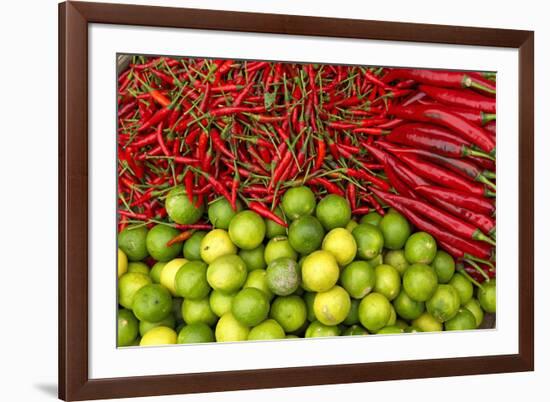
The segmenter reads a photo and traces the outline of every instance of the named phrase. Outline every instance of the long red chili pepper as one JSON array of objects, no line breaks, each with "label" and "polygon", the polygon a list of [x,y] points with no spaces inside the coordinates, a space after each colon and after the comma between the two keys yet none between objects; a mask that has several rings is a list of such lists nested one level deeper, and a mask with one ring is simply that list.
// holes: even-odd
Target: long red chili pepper
[{"label": "long red chili pepper", "polygon": [[494,98],[490,98],[477,93],[466,90],[457,90],[445,88],[441,88],[427,85],[420,85],[418,88],[433,99],[446,104],[465,107],[490,113],[496,113],[496,102]]},{"label": "long red chili pepper", "polygon": [[442,187],[432,186],[420,186],[414,189],[421,194],[429,198],[438,198],[444,201],[481,214],[490,215],[495,212],[495,205],[488,199],[484,197],[480,197]]},{"label": "long red chili pepper", "polygon": [[319,185],[323,187],[327,190],[327,192],[331,194],[335,194],[343,197],[344,193],[337,185],[322,177],[313,177],[308,180],[309,183],[313,185]]},{"label": "long red chili pepper", "polygon": [[257,213],[261,216],[265,218],[269,219],[282,226],[288,227],[288,224],[268,208],[268,207],[261,203],[256,201],[253,201],[248,204],[249,209]]}]

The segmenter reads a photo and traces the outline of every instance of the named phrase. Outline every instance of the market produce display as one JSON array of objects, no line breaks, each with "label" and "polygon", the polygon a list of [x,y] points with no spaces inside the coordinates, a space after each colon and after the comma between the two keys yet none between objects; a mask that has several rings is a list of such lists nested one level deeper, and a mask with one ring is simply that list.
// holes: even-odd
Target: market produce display
[{"label": "market produce display", "polygon": [[496,311],[495,253],[496,135],[495,74],[490,73],[189,58],[134,56],[118,78],[118,346],[257,340],[348,335],[366,335],[477,329]]}]

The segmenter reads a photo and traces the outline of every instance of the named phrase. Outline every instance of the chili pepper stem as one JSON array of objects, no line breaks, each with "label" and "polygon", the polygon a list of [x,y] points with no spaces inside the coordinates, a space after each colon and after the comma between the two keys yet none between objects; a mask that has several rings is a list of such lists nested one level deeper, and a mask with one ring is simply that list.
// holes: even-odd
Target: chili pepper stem
[{"label": "chili pepper stem", "polygon": [[459,269],[458,272],[461,274],[468,280],[473,284],[479,288],[482,288],[482,285],[474,279],[463,269]]},{"label": "chili pepper stem", "polygon": [[466,259],[464,259],[486,279],[486,281],[489,281],[490,279],[488,275],[474,260]]},{"label": "chili pepper stem", "polygon": [[496,242],[492,239],[484,234],[478,229],[473,235],[473,239],[486,242],[494,246],[496,246]]}]

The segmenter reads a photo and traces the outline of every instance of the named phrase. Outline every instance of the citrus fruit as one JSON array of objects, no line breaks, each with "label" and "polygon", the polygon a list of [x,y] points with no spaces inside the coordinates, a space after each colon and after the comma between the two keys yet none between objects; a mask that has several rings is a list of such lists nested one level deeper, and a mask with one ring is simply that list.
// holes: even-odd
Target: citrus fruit
[{"label": "citrus fruit", "polygon": [[[269,239],[279,236],[286,235],[287,231],[286,227],[283,226],[275,222],[270,219],[265,220],[266,228],[266,237]],[[280,207],[278,205],[273,212],[280,218],[285,221],[284,215]]]},{"label": "citrus fruit", "polygon": [[330,337],[339,336],[341,332],[340,328],[337,326],[329,326],[325,325],[318,321],[313,321],[307,328],[305,334],[305,338],[326,337]]},{"label": "citrus fruit", "polygon": [[233,255],[237,253],[237,249],[235,245],[231,240],[227,231],[220,229],[214,229],[206,234],[202,239],[200,245],[200,256],[202,260],[208,264],[210,264],[221,256],[229,255]]},{"label": "citrus fruit", "polygon": [[398,271],[394,267],[390,265],[383,264],[379,265],[375,268],[375,274],[376,278],[374,291],[383,295],[390,301],[396,298],[401,288],[401,278]]},{"label": "citrus fruit", "polygon": [[469,310],[461,308],[454,317],[446,321],[444,325],[445,326],[445,330],[449,331],[458,330],[470,330],[476,328],[476,320],[473,314]]},{"label": "citrus fruit", "polygon": [[236,214],[242,210],[242,204],[238,199],[236,205],[238,209],[234,211],[229,201],[225,198],[220,198],[208,206],[208,216],[209,220],[214,227],[215,228],[223,229],[228,230],[230,222]]},{"label": "citrus fruit", "polygon": [[209,303],[212,311],[219,317],[223,316],[226,313],[231,311],[231,307],[232,301],[237,292],[231,293],[224,293],[213,289],[209,297]]},{"label": "citrus fruit", "polygon": [[125,254],[129,261],[140,261],[144,259],[149,255],[146,246],[146,239],[148,231],[147,227],[144,226],[130,225],[118,234],[118,246]]},{"label": "citrus fruit", "polygon": [[346,329],[342,334],[344,336],[353,336],[368,335],[368,331],[361,326],[359,325],[352,325]]},{"label": "citrus fruit", "polygon": [[317,218],[307,215],[293,221],[289,227],[288,238],[290,244],[293,249],[302,254],[308,254],[320,248],[325,232],[322,225]]},{"label": "citrus fruit", "polygon": [[345,266],[353,261],[357,252],[357,245],[353,235],[350,232],[343,228],[334,228],[324,237],[322,244],[322,249],[331,253],[336,259],[338,265]]},{"label": "citrus fruit", "polygon": [[393,301],[393,305],[395,309],[397,314],[401,317],[407,320],[412,320],[417,318],[424,312],[425,308],[424,302],[416,301],[410,298],[403,289],[399,294]]},{"label": "citrus fruit", "polygon": [[142,287],[152,283],[151,279],[146,275],[139,273],[126,273],[119,278],[118,283],[118,300],[119,304],[128,309],[132,310],[134,298],[137,291],[142,288]]},{"label": "citrus fruit", "polygon": [[403,276],[403,287],[409,297],[417,301],[427,301],[435,292],[438,284],[437,277],[434,269],[428,265],[419,263],[410,265],[406,270]]},{"label": "citrus fruit", "polygon": [[176,186],[168,194],[165,202],[165,206],[168,216],[175,222],[179,224],[194,224],[200,219],[204,211],[204,206],[202,203],[197,206],[197,197],[194,195],[192,202],[189,198],[183,186]]},{"label": "citrus fruit", "polygon": [[272,304],[270,313],[270,317],[277,321],[286,333],[296,331],[302,327],[306,321],[307,317],[307,311],[306,302],[298,296],[292,295],[290,296],[277,297]]},{"label": "citrus fruit", "polygon": [[483,320],[484,316],[484,314],[479,302],[477,299],[471,298],[464,306],[464,308],[470,311],[474,317],[475,319],[476,324],[476,328],[480,326]]},{"label": "citrus fruit", "polygon": [[210,308],[209,299],[208,297],[204,297],[206,298],[196,300],[184,299],[181,308],[182,317],[186,324],[191,324],[199,322],[202,322],[210,326],[216,322],[218,318]]},{"label": "citrus fruit", "polygon": [[282,257],[271,262],[268,266],[266,272],[267,285],[274,294],[281,296],[286,296],[291,294],[298,289],[300,282],[300,278],[296,261],[286,257]]},{"label": "citrus fruit", "polygon": [[127,268],[127,272],[134,272],[141,273],[147,275],[149,275],[150,271],[149,267],[146,263],[142,262],[129,262]]},{"label": "citrus fruit", "polygon": [[262,269],[257,269],[249,272],[245,283],[242,288],[249,288],[249,287],[258,289],[262,291],[266,296],[269,301],[273,298],[273,294],[269,288],[267,281],[267,271]]},{"label": "citrus fruit", "polygon": [[149,231],[146,238],[146,244],[148,252],[155,260],[163,262],[171,260],[180,254],[182,250],[182,243],[176,243],[168,247],[167,244],[171,239],[180,234],[180,231],[172,227],[160,224],[158,224]]},{"label": "citrus fruit", "polygon": [[452,286],[457,290],[460,300],[461,305],[465,305],[473,296],[473,285],[463,274],[455,273],[451,279],[448,284]]},{"label": "citrus fruit", "polygon": [[207,281],[212,288],[226,293],[233,293],[240,289],[246,281],[247,273],[247,269],[243,260],[239,256],[232,254],[234,255],[225,255],[218,258],[207,267]]},{"label": "citrus fruit", "polygon": [[426,309],[433,317],[441,322],[444,322],[454,317],[458,311],[460,304],[460,298],[458,292],[453,286],[445,284],[439,284],[434,294],[426,303]]},{"label": "citrus fruit", "polygon": [[138,319],[153,322],[157,322],[162,320],[170,314],[172,306],[172,298],[170,292],[164,287],[158,284],[149,284],[139,289],[134,296],[133,307],[134,314]]},{"label": "citrus fruit", "polygon": [[211,289],[206,279],[207,265],[201,261],[190,261],[179,269],[175,277],[175,289],[178,296],[191,299],[200,299],[206,297],[209,293]]},{"label": "citrus fruit", "polygon": [[131,310],[125,309],[119,309],[117,316],[117,346],[119,347],[130,346],[135,340],[137,336],[138,332],[138,321],[134,315]]},{"label": "citrus fruit", "polygon": [[376,334],[399,334],[405,332],[400,327],[393,325],[389,325],[391,326],[386,326],[376,332]]},{"label": "citrus fruit", "polygon": [[351,302],[348,294],[341,286],[335,286],[327,291],[317,293],[314,302],[314,306],[313,306],[315,315],[320,322],[326,325],[335,325],[339,324],[345,320],[351,308]]},{"label": "citrus fruit", "polygon": [[256,326],[267,318],[270,306],[266,296],[261,290],[254,288],[245,288],[237,293],[232,302],[231,312],[236,319],[243,324],[250,327]]},{"label": "citrus fruit", "polygon": [[177,338],[177,343],[180,344],[199,343],[203,343],[214,342],[214,335],[212,330],[206,323],[198,322],[193,324],[189,324],[183,327],[179,332]]},{"label": "citrus fruit", "polygon": [[221,317],[218,322],[215,329],[215,337],[217,342],[229,342],[242,341],[247,340],[249,333],[249,328],[241,323],[229,312]]},{"label": "citrus fruit", "polygon": [[119,278],[121,276],[128,271],[128,259],[125,253],[119,248],[118,247],[117,260],[117,274]]},{"label": "citrus fruit", "polygon": [[443,329],[441,322],[436,319],[427,312],[424,312],[421,316],[411,322],[413,327],[418,329],[422,332],[431,332],[442,331]]},{"label": "citrus fruit", "polygon": [[343,228],[347,225],[351,218],[351,209],[349,204],[345,198],[334,194],[329,194],[318,203],[316,209],[316,216],[327,231],[339,227]]},{"label": "citrus fruit", "polygon": [[435,239],[429,234],[425,232],[416,232],[407,239],[405,246],[405,256],[408,262],[412,264],[417,263],[431,264],[434,259],[437,252],[437,245]]},{"label": "citrus fruit", "polygon": [[283,196],[281,205],[285,214],[289,219],[294,220],[307,215],[311,215],[315,209],[316,204],[315,195],[308,187],[303,186],[299,187],[295,187],[287,190]]},{"label": "citrus fruit", "polygon": [[496,283],[494,279],[489,281],[482,284],[482,287],[478,291],[478,300],[482,308],[485,312],[492,313],[496,313]]},{"label": "citrus fruit", "polygon": [[[311,322],[317,320],[314,313],[313,306],[316,294],[317,293],[311,292],[306,292],[303,297],[303,301],[304,300],[306,304],[307,314],[307,320]],[[273,312],[273,308],[272,306],[272,310]]]},{"label": "citrus fruit", "polygon": [[294,260],[296,260],[298,256],[296,252],[292,247],[289,242],[287,236],[278,236],[271,239],[267,244],[265,248],[264,254],[264,258],[265,262],[269,265],[273,261],[277,259],[285,257]]},{"label": "citrus fruit", "polygon": [[359,223],[362,224],[370,224],[375,226],[379,225],[383,217],[378,212],[374,211],[370,212],[362,217]]},{"label": "citrus fruit", "polygon": [[390,250],[383,256],[383,263],[393,266],[399,273],[402,277],[409,264],[407,260],[406,261],[405,255],[403,250]]},{"label": "citrus fruit", "polygon": [[183,258],[176,258],[166,263],[160,274],[160,284],[167,288],[173,296],[177,296],[175,285],[175,279],[178,272],[181,267],[182,267],[189,262]]},{"label": "citrus fruit", "polygon": [[384,240],[384,246],[389,249],[393,250],[402,249],[411,232],[410,226],[407,220],[402,215],[395,211],[392,211],[387,213],[381,220],[378,226],[383,234]]},{"label": "citrus fruit", "polygon": [[388,322],[390,318],[392,308],[390,303],[385,296],[374,292],[366,296],[361,302],[359,306],[359,319],[363,327],[364,327],[371,332],[375,332],[384,327]]},{"label": "citrus fruit", "polygon": [[248,335],[248,340],[261,340],[284,339],[285,337],[285,333],[282,327],[275,320],[271,319],[267,319],[261,323],[251,329]]},{"label": "citrus fruit", "polygon": [[355,299],[350,299],[350,308],[348,313],[345,319],[342,323],[345,325],[349,325],[358,324],[359,322],[358,309],[360,301],[361,300]]},{"label": "citrus fruit", "polygon": [[371,224],[363,223],[357,226],[352,232],[352,233],[357,245],[357,255],[362,259],[371,259],[379,255],[383,248],[384,244],[384,238],[379,228]]},{"label": "citrus fruit", "polygon": [[139,322],[139,332],[142,337],[146,332],[147,332],[153,328],[160,326],[162,326],[170,328],[174,328],[176,323],[175,318],[173,314],[170,314],[162,320],[157,322],[152,322],[143,320]]},{"label": "citrus fruit", "polygon": [[184,258],[189,259],[187,260],[194,261],[201,260],[200,247],[202,239],[206,236],[207,232],[205,231],[195,231],[189,239],[184,242],[183,249],[183,254]]},{"label": "citrus fruit", "polygon": [[442,250],[438,250],[436,254],[434,259],[431,264],[435,271],[438,277],[438,282],[442,284],[448,283],[454,275],[455,271],[455,262],[452,256],[446,252]]},{"label": "citrus fruit", "polygon": [[250,250],[259,246],[262,242],[264,240],[266,227],[263,218],[255,212],[248,210],[239,213],[232,218],[228,230],[230,238],[235,245],[241,249]]},{"label": "citrus fruit", "polygon": [[366,261],[354,261],[343,269],[340,278],[340,283],[353,299],[361,299],[373,290],[376,283],[376,278],[375,271]]},{"label": "citrus fruit", "polygon": [[397,320],[397,315],[395,309],[391,303],[390,306],[390,319],[389,317],[387,324],[386,322],[386,326],[394,326]]},{"label": "citrus fruit", "polygon": [[166,262],[158,262],[153,265],[153,266],[150,271],[149,274],[154,284],[155,283],[160,283],[161,272],[166,264]]},{"label": "citrus fruit", "polygon": [[153,346],[171,344],[176,344],[177,338],[177,333],[172,329],[164,326],[160,326],[151,329],[142,337],[140,342],[140,346]]},{"label": "citrus fruit", "polygon": [[265,269],[267,265],[264,258],[265,251],[265,247],[262,243],[259,246],[251,250],[240,250],[238,254],[243,260],[247,267],[248,271],[258,270],[261,269]]},{"label": "citrus fruit", "polygon": [[309,290],[316,292],[323,292],[332,288],[336,283],[338,279],[340,271],[338,264],[334,256],[329,252],[322,250],[318,250],[307,256],[302,265],[302,277],[305,287]]}]

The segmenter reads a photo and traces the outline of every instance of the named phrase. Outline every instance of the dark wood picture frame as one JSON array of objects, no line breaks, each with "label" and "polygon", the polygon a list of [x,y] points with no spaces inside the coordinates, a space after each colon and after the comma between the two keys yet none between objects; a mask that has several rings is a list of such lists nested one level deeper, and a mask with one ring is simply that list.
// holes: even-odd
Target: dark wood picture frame
[{"label": "dark wood picture frame", "polygon": [[[534,150],[534,32],[526,31],[312,17],[97,3],[66,2],[59,5],[59,398],[66,400],[75,400],[221,391],[258,388],[268,388],[493,373],[533,371],[534,365]],[[519,239],[519,354],[505,355],[375,363],[335,365],[223,372],[100,379],[89,379],[88,370],[88,51],[88,26],[92,23],[183,28],[399,41],[519,48],[519,228],[521,232]]]}]

